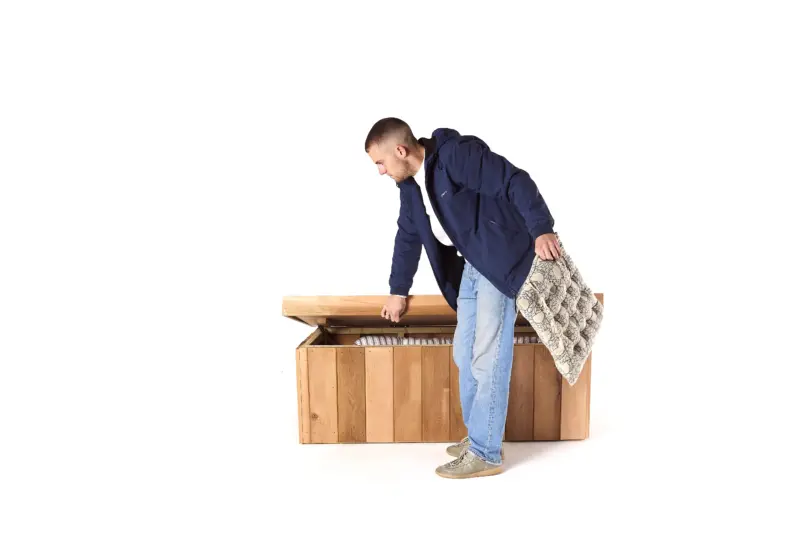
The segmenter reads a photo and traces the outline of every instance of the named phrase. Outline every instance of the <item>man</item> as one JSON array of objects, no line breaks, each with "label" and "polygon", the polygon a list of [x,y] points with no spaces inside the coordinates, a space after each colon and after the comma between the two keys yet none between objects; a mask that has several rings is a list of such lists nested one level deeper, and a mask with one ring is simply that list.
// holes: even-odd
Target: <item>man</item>
[{"label": "man", "polygon": [[397,118],[380,119],[368,133],[364,148],[381,173],[392,178],[400,190],[400,210],[389,281],[390,293],[381,315],[397,323],[406,308],[406,300],[418,267],[422,245],[425,249],[438,285],[448,303],[457,313],[457,325],[454,337],[454,360],[459,370],[459,387],[463,418],[469,436],[447,450],[456,459],[437,468],[437,475],[450,478],[464,478],[497,474],[502,471],[502,439],[506,420],[513,353],[514,326],[517,314],[516,297],[530,271],[535,253],[548,261],[559,257],[558,239],[553,232],[554,221],[543,198],[529,175],[494,152],[478,137],[461,135],[453,129],[439,128],[428,138],[416,139],[407,123]]}]

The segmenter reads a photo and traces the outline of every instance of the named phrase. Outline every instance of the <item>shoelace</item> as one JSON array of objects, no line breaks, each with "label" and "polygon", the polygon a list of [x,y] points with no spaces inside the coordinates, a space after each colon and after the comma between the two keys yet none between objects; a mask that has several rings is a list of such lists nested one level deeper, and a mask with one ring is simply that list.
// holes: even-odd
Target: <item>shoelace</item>
[{"label": "shoelace", "polygon": [[458,443],[462,448],[461,452],[457,458],[447,463],[446,467],[452,467],[456,466],[462,462],[465,455],[468,450],[468,446],[469,441],[469,437],[465,437]]},{"label": "shoelace", "polygon": [[447,466],[451,468],[458,466],[464,461],[467,455],[468,449],[469,448],[467,448],[462,449],[462,450],[457,458],[447,463]]}]

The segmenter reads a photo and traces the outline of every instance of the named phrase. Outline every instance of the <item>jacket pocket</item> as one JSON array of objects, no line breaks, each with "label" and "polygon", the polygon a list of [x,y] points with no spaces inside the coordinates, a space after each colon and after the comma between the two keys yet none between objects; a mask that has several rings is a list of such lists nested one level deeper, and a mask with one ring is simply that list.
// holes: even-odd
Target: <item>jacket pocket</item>
[{"label": "jacket pocket", "polygon": [[478,228],[478,204],[476,195],[473,191],[466,189],[462,189],[445,198],[440,204],[446,216],[453,224],[455,233],[460,234],[475,233]]},{"label": "jacket pocket", "polygon": [[501,269],[506,275],[512,266],[517,263],[527,252],[531,242],[528,237],[518,229],[512,229],[502,226],[496,221],[489,219],[485,219],[481,222],[479,239],[481,250],[485,260],[491,264],[502,265]]},{"label": "jacket pocket", "polygon": [[505,232],[517,232],[517,230],[512,229],[501,223],[497,221],[492,219],[488,219],[488,223],[490,226]]},{"label": "jacket pocket", "polygon": [[483,224],[491,228],[499,229],[506,232],[513,233],[518,233],[521,229],[514,217],[514,205],[492,197],[481,198],[480,209],[480,215]]}]

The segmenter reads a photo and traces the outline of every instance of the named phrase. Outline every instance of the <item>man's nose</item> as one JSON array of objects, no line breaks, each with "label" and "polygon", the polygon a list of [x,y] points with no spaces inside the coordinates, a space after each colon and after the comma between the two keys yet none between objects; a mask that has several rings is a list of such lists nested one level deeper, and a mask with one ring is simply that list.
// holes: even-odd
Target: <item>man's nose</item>
[{"label": "man's nose", "polygon": [[382,175],[386,174],[386,169],[384,168],[380,168],[379,171],[380,175]]}]

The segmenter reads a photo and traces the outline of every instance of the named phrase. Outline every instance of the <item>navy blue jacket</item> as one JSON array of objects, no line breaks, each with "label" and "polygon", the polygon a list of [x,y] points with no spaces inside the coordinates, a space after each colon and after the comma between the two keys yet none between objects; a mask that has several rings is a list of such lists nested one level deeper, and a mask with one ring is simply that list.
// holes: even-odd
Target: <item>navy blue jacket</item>
[{"label": "navy blue jacket", "polygon": [[[540,192],[528,173],[516,167],[503,157],[491,151],[486,143],[476,136],[460,135],[458,131],[446,127],[434,130],[430,139],[419,139],[426,149],[425,160],[426,183],[419,185],[412,176],[398,183],[401,203],[389,282],[391,294],[408,295],[418,268],[422,245],[426,249],[436,281],[449,305],[455,310],[465,258],[502,293],[511,298],[515,298],[529,272],[535,255],[534,242],[539,235],[553,232],[554,220]],[[456,249],[443,245],[433,235],[429,216],[426,212],[421,194],[429,194],[430,204]]]}]

